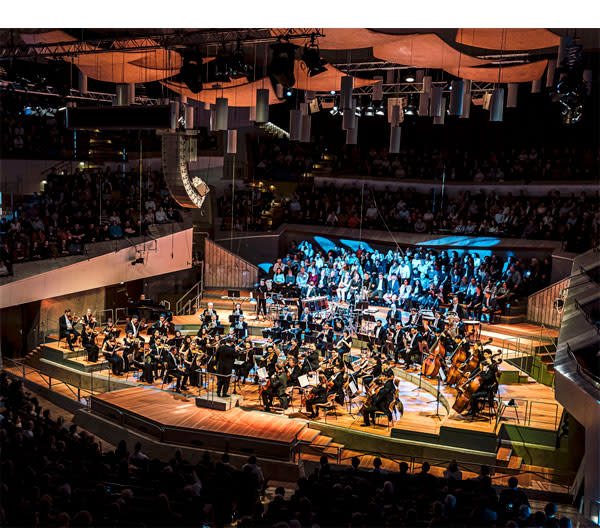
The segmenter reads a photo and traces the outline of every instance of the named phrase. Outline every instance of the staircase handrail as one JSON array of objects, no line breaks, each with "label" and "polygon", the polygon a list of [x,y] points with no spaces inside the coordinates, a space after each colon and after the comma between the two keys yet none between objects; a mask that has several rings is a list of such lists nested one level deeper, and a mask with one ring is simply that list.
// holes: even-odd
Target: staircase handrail
[{"label": "staircase handrail", "polygon": [[[176,303],[175,310],[175,315],[186,315],[192,307],[192,301],[195,301],[197,306],[198,305],[203,295],[204,264],[202,261],[198,268],[200,271],[200,278],[187,292],[182,295]],[[189,298],[192,293],[193,297]]]}]

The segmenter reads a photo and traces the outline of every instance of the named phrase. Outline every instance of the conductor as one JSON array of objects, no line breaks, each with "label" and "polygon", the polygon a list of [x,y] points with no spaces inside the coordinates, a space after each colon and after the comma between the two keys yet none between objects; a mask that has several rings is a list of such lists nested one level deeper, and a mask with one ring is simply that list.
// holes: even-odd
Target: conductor
[{"label": "conductor", "polygon": [[233,369],[235,350],[233,346],[228,341],[223,341],[216,351],[216,373],[218,374],[217,387],[217,395],[220,397],[227,397],[230,395],[227,392],[229,388],[231,374]]}]

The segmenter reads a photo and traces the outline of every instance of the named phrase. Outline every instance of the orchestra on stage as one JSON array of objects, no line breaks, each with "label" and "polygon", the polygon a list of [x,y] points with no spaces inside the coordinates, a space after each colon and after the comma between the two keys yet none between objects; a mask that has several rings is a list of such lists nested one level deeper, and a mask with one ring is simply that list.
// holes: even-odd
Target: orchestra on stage
[{"label": "orchestra on stage", "polygon": [[[501,352],[494,353],[480,338],[481,322],[467,319],[452,303],[447,309],[412,306],[408,313],[393,302],[384,315],[360,296],[360,283],[357,288],[349,280],[347,292],[331,302],[327,296],[295,298],[273,296],[265,280],[255,286],[256,314],[245,314],[239,301],[234,306],[224,325],[211,302],[199,315],[200,328],[195,335],[186,335],[174,330],[169,318],[162,313],[152,325],[134,314],[127,322],[123,336],[110,319],[102,328],[90,312],[78,319],[67,310],[60,320],[60,337],[72,348],[79,338],[91,363],[103,358],[109,363],[112,375],[119,376],[131,371],[139,371],[139,380],[151,384],[158,380],[180,392],[188,390],[188,386],[207,387],[211,376],[215,378],[217,396],[223,398],[241,391],[242,386],[251,383],[258,384],[258,400],[265,410],[294,408],[313,418],[341,407],[351,414],[361,414],[364,427],[377,423],[377,416],[385,417],[389,424],[403,416],[403,404],[399,396],[399,369],[405,369],[413,374],[456,389],[457,396],[452,408],[458,413],[476,417],[487,407],[491,410],[498,390],[498,368]],[[247,317],[262,319],[261,335],[251,335]]]}]

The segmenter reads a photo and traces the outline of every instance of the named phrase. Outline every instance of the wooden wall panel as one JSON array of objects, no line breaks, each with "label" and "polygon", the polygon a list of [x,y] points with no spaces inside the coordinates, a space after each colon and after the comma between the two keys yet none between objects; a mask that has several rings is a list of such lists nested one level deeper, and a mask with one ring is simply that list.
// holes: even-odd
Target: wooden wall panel
[{"label": "wooden wall panel", "polygon": [[560,327],[562,319],[562,313],[558,313],[554,306],[555,300],[561,297],[561,291],[569,286],[570,278],[566,278],[551,285],[540,291],[533,294],[528,297],[527,317],[529,321],[547,326],[556,328]]},{"label": "wooden wall panel", "polygon": [[205,244],[205,270],[204,283],[205,287],[232,288],[252,288],[258,280],[258,268],[240,257],[236,255],[210,240],[206,239]]}]

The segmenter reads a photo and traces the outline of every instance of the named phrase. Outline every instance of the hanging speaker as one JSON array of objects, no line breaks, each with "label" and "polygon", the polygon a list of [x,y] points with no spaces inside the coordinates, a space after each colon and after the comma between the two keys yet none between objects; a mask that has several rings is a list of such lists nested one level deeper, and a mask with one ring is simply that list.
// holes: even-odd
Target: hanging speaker
[{"label": "hanging speaker", "polygon": [[212,106],[211,106],[210,110],[209,125],[209,131],[214,133],[217,129],[216,128],[216,107]]},{"label": "hanging speaker", "polygon": [[353,77],[349,76],[343,76],[341,79],[341,106],[344,110],[352,107]]},{"label": "hanging speaker", "polygon": [[532,81],[531,88],[531,93],[539,93],[541,92],[542,84],[542,79],[541,77],[538,79],[536,79]]},{"label": "hanging speaker", "polygon": [[301,133],[301,115],[300,110],[292,109],[290,112],[290,128],[289,132],[290,136],[290,141],[299,141]]},{"label": "hanging speaker", "polygon": [[450,111],[450,115],[454,115],[461,116],[463,112],[464,92],[464,82],[461,80],[453,80],[451,84],[452,88],[450,99],[450,104],[449,109]]},{"label": "hanging speaker", "polygon": [[552,88],[554,84],[554,80],[556,67],[556,62],[552,60],[549,60],[546,72],[546,87],[548,88]]},{"label": "hanging speaker", "polygon": [[429,116],[429,107],[431,91],[432,83],[432,76],[423,76],[423,93],[420,94],[419,99],[419,107],[418,111],[420,116]]},{"label": "hanging speaker", "polygon": [[587,69],[583,71],[583,82],[586,88],[586,93],[588,96],[591,95],[592,87],[592,70],[588,69]]},{"label": "hanging speaker", "polygon": [[237,130],[233,129],[229,129],[231,130],[227,130],[227,141],[226,154],[237,154]]},{"label": "hanging speaker", "polygon": [[434,117],[440,117],[442,110],[441,106],[442,104],[443,88],[436,86],[431,89],[430,111],[430,115]]},{"label": "hanging speaker", "polygon": [[215,107],[216,107],[215,122],[215,131],[224,131],[228,129],[228,98],[216,98],[216,102]]},{"label": "hanging speaker", "polygon": [[268,122],[269,118],[269,89],[256,89],[256,123],[264,123]]},{"label": "hanging speaker", "polygon": [[388,120],[393,127],[398,127],[403,120],[403,107],[398,104],[393,104],[388,111]]},{"label": "hanging speaker", "polygon": [[301,128],[300,141],[303,143],[310,143],[311,137],[311,122],[312,116],[308,114],[301,114]]},{"label": "hanging speaker", "polygon": [[401,131],[401,127],[392,125],[390,128],[390,138],[389,153],[400,153]]},{"label": "hanging speaker", "polygon": [[356,145],[357,143],[358,131],[358,121],[357,119],[355,125],[353,128],[349,129],[346,130],[346,144],[349,145]]},{"label": "hanging speaker", "polygon": [[383,77],[381,76],[375,76],[374,79],[378,81],[373,85],[372,100],[377,101],[381,101],[383,98]]},{"label": "hanging speaker", "polygon": [[489,111],[490,109],[490,122],[499,122],[503,121],[504,95],[504,88],[496,87],[491,95]]},{"label": "hanging speaker", "polygon": [[79,91],[83,94],[87,94],[88,92],[88,76],[83,72],[79,70],[78,72],[78,76],[79,84],[78,82]]},{"label": "hanging speaker", "polygon": [[508,86],[506,106],[508,108],[516,108],[518,103],[518,83],[509,83]]},{"label": "hanging speaker", "polygon": [[463,80],[463,111],[460,118],[470,118],[470,112],[472,99],[471,92],[472,84],[471,80]]},{"label": "hanging speaker", "polygon": [[194,108],[192,105],[188,104],[185,107],[185,128],[189,130],[195,129],[194,128]]},{"label": "hanging speaker", "polygon": [[435,125],[442,125],[445,123],[446,109],[447,99],[443,97],[442,98],[440,104],[440,115],[438,116],[434,116],[433,123]]}]

